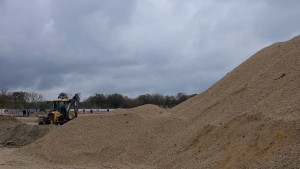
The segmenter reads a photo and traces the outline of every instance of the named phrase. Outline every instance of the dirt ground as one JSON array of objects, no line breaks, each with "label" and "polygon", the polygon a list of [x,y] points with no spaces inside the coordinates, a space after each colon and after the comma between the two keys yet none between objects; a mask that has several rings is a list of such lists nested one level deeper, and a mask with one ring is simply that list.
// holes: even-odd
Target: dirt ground
[{"label": "dirt ground", "polygon": [[162,169],[185,168],[193,169],[216,168],[286,168],[290,169],[300,168],[300,54],[300,35],[287,42],[276,43],[261,50],[244,62],[207,90],[177,106],[168,111],[153,105],[146,105],[131,109],[118,109],[113,112],[93,115],[89,114],[81,116],[53,130],[43,137],[28,145],[16,149],[0,148],[0,168],[114,168],[129,168]]},{"label": "dirt ground", "polygon": [[[40,114],[44,115],[46,113],[37,113],[33,114],[33,113],[28,117],[16,116],[16,118],[18,121],[23,123],[35,125],[38,124],[38,119],[37,115],[42,115]],[[90,114],[88,113],[86,114],[78,114],[79,117],[84,116],[95,115],[99,113]]]},{"label": "dirt ground", "polygon": [[0,144],[4,145],[13,146],[17,146],[17,147],[21,146],[25,146],[44,136],[57,127],[56,125],[37,125],[31,124],[21,123],[10,129],[6,131],[0,135]]},{"label": "dirt ground", "polygon": [[14,117],[9,116],[5,115],[0,115],[0,135],[4,132],[17,125],[20,124],[20,121],[19,121]]}]

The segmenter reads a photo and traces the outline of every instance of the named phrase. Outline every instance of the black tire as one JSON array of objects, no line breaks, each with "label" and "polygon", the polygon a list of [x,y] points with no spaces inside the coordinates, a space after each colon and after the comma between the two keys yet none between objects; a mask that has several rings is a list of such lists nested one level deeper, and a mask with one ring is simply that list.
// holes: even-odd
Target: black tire
[{"label": "black tire", "polygon": [[48,116],[48,120],[49,124],[53,124],[54,122],[54,114],[53,113],[49,113]]}]

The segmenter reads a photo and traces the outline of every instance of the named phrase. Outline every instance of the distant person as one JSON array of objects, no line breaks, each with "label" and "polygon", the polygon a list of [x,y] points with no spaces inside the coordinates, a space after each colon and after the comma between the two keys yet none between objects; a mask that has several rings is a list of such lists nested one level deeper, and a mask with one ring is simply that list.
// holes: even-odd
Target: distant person
[{"label": "distant person", "polygon": [[90,111],[91,115],[93,112],[92,108]]},{"label": "distant person", "polygon": [[107,112],[109,112],[109,109],[107,109]]},{"label": "distant person", "polygon": [[26,110],[24,108],[23,113],[23,117],[27,116],[26,115]]},{"label": "distant person", "polygon": [[85,114],[85,109],[83,109],[83,113]]},{"label": "distant person", "polygon": [[30,115],[30,110],[27,110],[27,117],[31,116]]}]

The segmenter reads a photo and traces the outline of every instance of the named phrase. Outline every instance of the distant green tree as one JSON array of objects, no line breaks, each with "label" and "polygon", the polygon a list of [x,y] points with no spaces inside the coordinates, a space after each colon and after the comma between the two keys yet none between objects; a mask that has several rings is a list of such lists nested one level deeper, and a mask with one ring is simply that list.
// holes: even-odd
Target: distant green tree
[{"label": "distant green tree", "polygon": [[179,104],[187,100],[188,99],[188,95],[187,95],[183,93],[178,93],[176,97],[177,99],[177,104]]},{"label": "distant green tree", "polygon": [[48,104],[47,101],[41,101],[34,104],[36,104],[36,108],[37,106],[41,111],[45,111],[47,109],[51,109],[52,108],[51,104]]},{"label": "distant green tree", "polygon": [[67,93],[62,92],[62,94],[61,92],[58,96],[58,99],[69,99],[69,97]]},{"label": "distant green tree", "polygon": [[14,108],[19,109],[23,109],[28,107],[26,101],[26,92],[18,91],[19,92],[14,92],[13,91],[12,96],[14,100]]},{"label": "distant green tree", "polygon": [[110,107],[114,108],[118,108],[123,106],[124,100],[123,96],[120,94],[115,93],[115,94],[110,95],[109,94],[107,98],[109,103],[110,103]]},{"label": "distant green tree", "polygon": [[122,108],[132,108],[136,107],[140,105],[138,99],[136,98],[133,99],[126,96],[124,96],[124,100]]},{"label": "distant green tree", "polygon": [[155,104],[156,105],[165,107],[166,103],[166,99],[165,96],[164,96],[160,94],[152,94],[152,104]]},{"label": "distant green tree", "polygon": [[138,98],[137,98],[140,103],[140,105],[151,104],[153,104],[153,98],[150,94],[147,94],[143,95],[138,96]]},{"label": "distant green tree", "polygon": [[107,95],[101,94],[96,93],[95,95],[89,97],[80,103],[80,107],[83,108],[131,108],[146,104],[154,104],[159,106],[168,107],[170,108],[175,106],[192,97],[196,95],[197,94],[191,95],[187,95],[183,93],[179,93],[175,96],[164,96],[160,94],[147,94],[141,95],[136,98],[129,98],[129,97],[118,94]]},{"label": "distant green tree", "polygon": [[106,96],[103,94],[95,94],[95,96],[93,98],[93,105],[95,105],[97,107],[106,107],[105,103],[106,105]]},{"label": "distant green tree", "polygon": [[166,101],[165,105],[166,103],[166,107],[167,106],[170,108],[174,107],[174,105],[175,107],[177,103],[177,99],[173,96],[165,96]]}]

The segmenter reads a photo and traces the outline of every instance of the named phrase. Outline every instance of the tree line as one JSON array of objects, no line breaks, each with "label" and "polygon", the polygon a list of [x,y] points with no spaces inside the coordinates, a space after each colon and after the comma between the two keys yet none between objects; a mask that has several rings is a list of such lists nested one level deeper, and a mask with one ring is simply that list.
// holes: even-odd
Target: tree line
[{"label": "tree line", "polygon": [[95,95],[89,97],[85,100],[80,103],[80,107],[91,108],[133,108],[142,105],[148,104],[152,104],[167,108],[171,108],[179,104],[196,95],[197,94],[189,95],[183,93],[179,93],[175,96],[170,96],[166,95],[166,96],[159,94],[144,94],[139,96],[135,98],[130,98],[117,93],[109,95],[99,94],[96,93]]},{"label": "tree line", "polygon": [[[188,95],[183,93],[179,93],[174,96],[170,96],[166,95],[166,96],[159,94],[144,94],[139,96],[135,98],[130,98],[117,93],[108,95],[95,93],[97,94],[90,96],[86,99],[81,101],[78,108],[90,109],[95,108],[133,108],[141,105],[150,104],[154,104],[163,107],[167,108],[171,108],[179,104],[192,97],[197,94],[192,95]],[[16,91],[10,92],[6,89],[0,89],[0,108],[5,109],[3,108],[10,109],[29,109],[31,108],[43,110],[47,109],[51,109],[51,104],[47,104],[47,102],[44,98],[43,95],[35,92],[30,92]],[[72,98],[72,94],[60,93],[58,96],[59,99],[67,99]]]},{"label": "tree line", "polygon": [[42,94],[41,94],[34,92],[26,92],[20,91],[10,92],[6,89],[0,89],[0,108],[5,109],[33,109],[31,108],[38,109],[45,109],[49,108],[49,105],[45,102],[43,97]]}]

